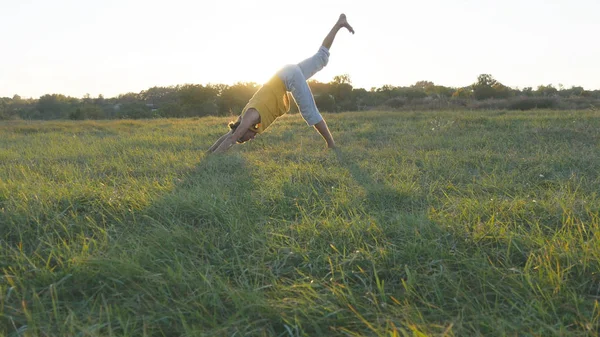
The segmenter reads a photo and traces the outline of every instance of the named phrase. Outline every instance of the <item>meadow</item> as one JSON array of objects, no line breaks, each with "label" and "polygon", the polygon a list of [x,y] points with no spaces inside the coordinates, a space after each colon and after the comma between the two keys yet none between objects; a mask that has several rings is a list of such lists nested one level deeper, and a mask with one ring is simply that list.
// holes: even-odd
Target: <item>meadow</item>
[{"label": "meadow", "polygon": [[340,148],[328,151],[323,140],[296,115],[286,115],[261,136],[222,155],[206,155],[205,151],[224,131],[229,117],[104,121],[0,121],[0,336],[597,336],[600,329],[600,115],[597,111],[562,111],[534,110],[526,112],[502,111],[410,112],[350,112],[324,115]]}]

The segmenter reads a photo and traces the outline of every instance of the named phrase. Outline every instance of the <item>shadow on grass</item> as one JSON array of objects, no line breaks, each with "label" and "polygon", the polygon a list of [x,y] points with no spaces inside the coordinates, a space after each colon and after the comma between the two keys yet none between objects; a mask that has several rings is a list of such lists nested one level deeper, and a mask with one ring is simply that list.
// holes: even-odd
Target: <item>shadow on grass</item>
[{"label": "shadow on grass", "polygon": [[[192,335],[201,331],[214,331],[217,335],[225,325],[243,335],[253,334],[273,312],[266,310],[252,310],[258,301],[254,290],[264,279],[263,266],[251,262],[261,260],[257,253],[263,240],[258,230],[260,210],[249,194],[255,186],[245,161],[239,153],[226,156],[206,156],[194,170],[186,173],[172,191],[156,200],[144,209],[114,216],[94,214],[103,211],[78,200],[70,201],[67,209],[82,222],[75,227],[51,218],[47,228],[41,223],[35,224],[38,232],[47,233],[34,240],[35,228],[5,234],[9,244],[4,251],[9,254],[0,265],[13,285],[9,290],[0,282],[1,297],[8,291],[8,297],[2,297],[0,316],[0,334],[19,334],[26,330],[35,335],[76,335],[81,333],[103,335],[156,335],[171,336]],[[23,218],[15,216],[14,221]],[[4,261],[12,261],[8,266]]]},{"label": "shadow on grass", "polygon": [[377,212],[374,213],[386,213],[388,216],[391,213],[401,213],[417,215],[421,215],[428,207],[427,201],[424,196],[413,191],[403,191],[393,187],[389,186],[382,182],[377,181],[367,172],[363,169],[347,154],[342,150],[336,149],[335,153],[338,163],[343,167],[348,170],[356,182],[365,189],[367,193],[366,200],[366,208]]}]

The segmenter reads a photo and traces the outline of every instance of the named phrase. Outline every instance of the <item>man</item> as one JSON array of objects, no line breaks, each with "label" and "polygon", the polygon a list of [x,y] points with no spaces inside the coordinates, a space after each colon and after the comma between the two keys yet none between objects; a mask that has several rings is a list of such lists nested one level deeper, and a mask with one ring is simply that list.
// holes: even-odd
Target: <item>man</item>
[{"label": "man", "polygon": [[208,153],[221,153],[227,151],[236,143],[240,144],[253,139],[258,133],[262,133],[268,127],[279,117],[289,111],[289,103],[287,92],[291,92],[292,96],[299,108],[301,115],[309,126],[313,126],[325,140],[329,148],[335,148],[335,143],[325,121],[317,109],[313,96],[306,81],[327,64],[329,59],[329,51],[337,33],[341,28],[345,28],[354,35],[354,30],[349,24],[345,15],[341,14],[338,20],[324,40],[320,48],[316,54],[298,64],[285,66],[256,92],[242,111],[236,122],[229,123],[230,131],[218,139],[209,149]]}]

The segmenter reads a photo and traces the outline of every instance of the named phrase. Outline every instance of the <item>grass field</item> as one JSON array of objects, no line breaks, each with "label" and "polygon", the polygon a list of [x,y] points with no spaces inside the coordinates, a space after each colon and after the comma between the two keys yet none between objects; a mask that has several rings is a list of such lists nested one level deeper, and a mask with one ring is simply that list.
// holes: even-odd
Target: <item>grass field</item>
[{"label": "grass field", "polygon": [[285,116],[260,137],[223,155],[206,156],[204,151],[225,131],[226,118],[134,121],[0,122],[0,336],[543,336],[595,336],[600,330],[600,115],[594,111],[466,112],[364,112],[325,115],[340,149],[333,151],[324,150],[325,142],[296,115]]}]

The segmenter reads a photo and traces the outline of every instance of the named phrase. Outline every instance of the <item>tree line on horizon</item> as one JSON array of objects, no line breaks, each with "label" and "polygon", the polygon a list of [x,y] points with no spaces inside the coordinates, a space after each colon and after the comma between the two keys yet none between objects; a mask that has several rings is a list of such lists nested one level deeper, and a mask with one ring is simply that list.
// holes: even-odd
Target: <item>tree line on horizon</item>
[{"label": "tree line on horizon", "polygon": [[[458,109],[499,109],[526,110],[539,108],[548,109],[595,109],[600,106],[600,90],[586,90],[578,85],[567,89],[561,85],[557,88],[552,85],[541,85],[536,88],[528,87],[520,89],[507,87],[493,78],[490,74],[480,74],[476,82],[466,87],[456,88],[437,85],[429,81],[420,81],[410,86],[396,86],[386,85],[368,90],[361,88],[353,88],[350,76],[345,74],[334,77],[332,81],[325,83],[312,80],[308,82],[319,110],[324,112],[359,111],[376,109],[419,110]],[[116,119],[171,118],[237,115],[260,86],[253,82],[241,82],[233,85],[215,84],[204,85],[198,84],[188,84],[165,87],[153,87],[138,93],[131,92],[107,99],[101,95],[93,99],[88,93],[81,98],[72,97],[59,94],[47,94],[35,99],[25,99],[16,94],[12,98],[0,96],[0,119],[17,119],[40,120],[70,119],[74,120],[93,119]],[[293,105],[292,111],[297,113],[297,108]]]}]

